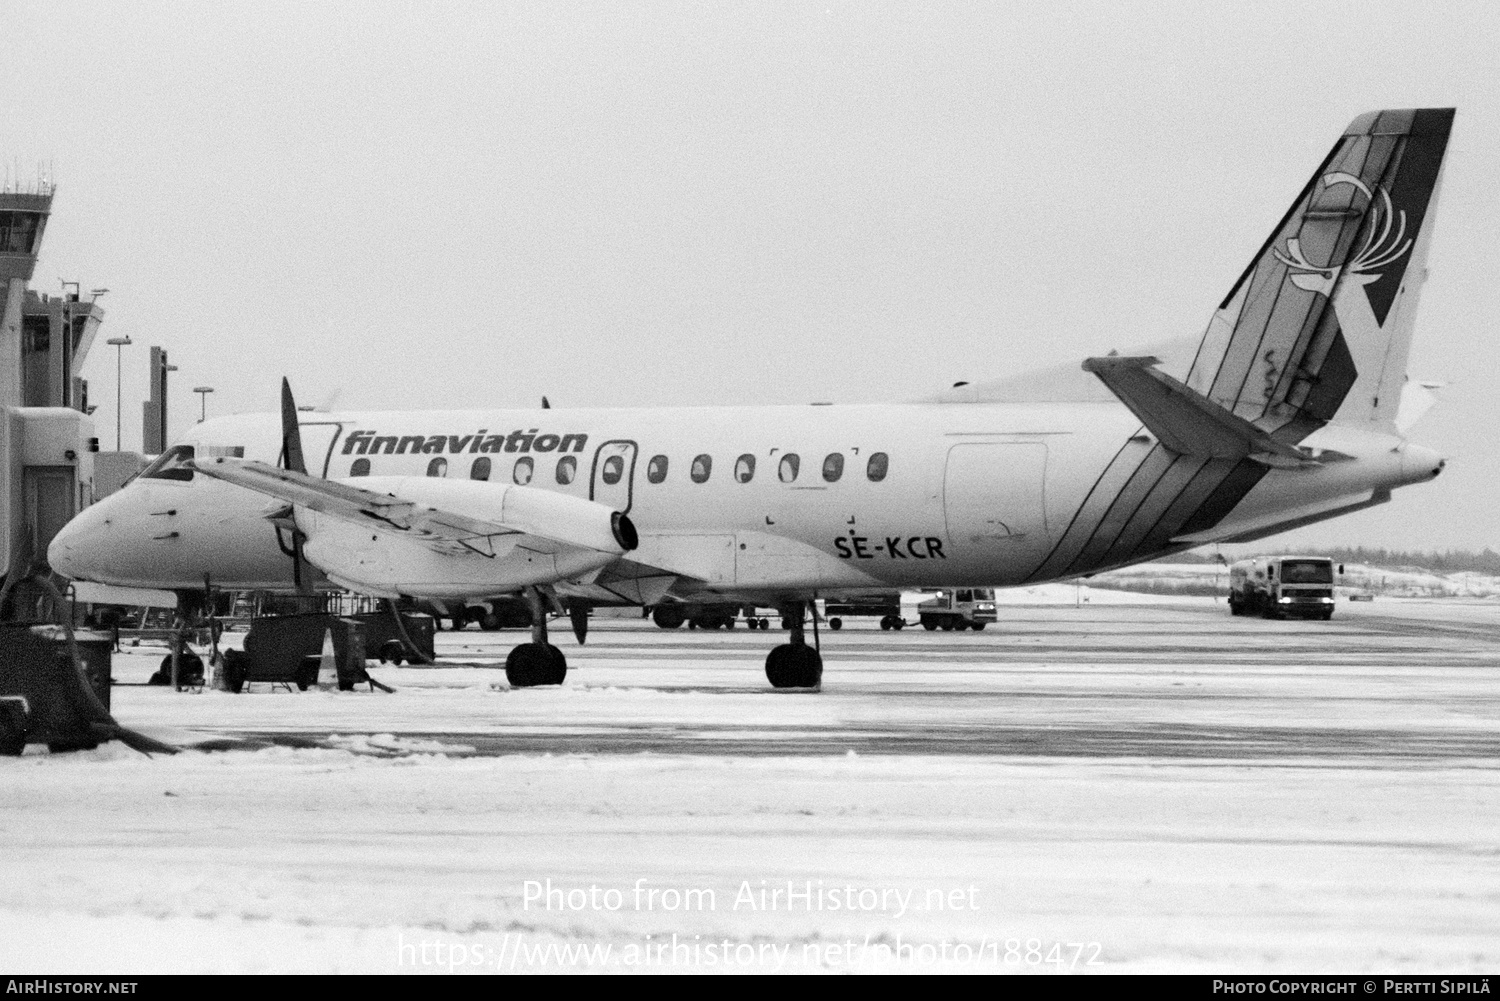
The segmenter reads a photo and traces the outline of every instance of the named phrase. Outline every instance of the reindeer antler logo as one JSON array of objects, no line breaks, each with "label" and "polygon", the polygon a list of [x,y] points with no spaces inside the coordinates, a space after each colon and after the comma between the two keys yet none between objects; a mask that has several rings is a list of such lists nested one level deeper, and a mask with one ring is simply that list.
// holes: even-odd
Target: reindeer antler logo
[{"label": "reindeer antler logo", "polygon": [[1288,238],[1285,253],[1273,249],[1274,256],[1294,271],[1289,277],[1297,287],[1330,296],[1341,273],[1361,287],[1379,280],[1382,270],[1408,252],[1413,242],[1406,234],[1406,212],[1393,208],[1389,194],[1384,187],[1377,187],[1374,192],[1359,177],[1343,172],[1333,172],[1321,178],[1326,189],[1344,183],[1354,186],[1369,202],[1370,221],[1363,245],[1340,267],[1320,266],[1308,260],[1297,237]]}]

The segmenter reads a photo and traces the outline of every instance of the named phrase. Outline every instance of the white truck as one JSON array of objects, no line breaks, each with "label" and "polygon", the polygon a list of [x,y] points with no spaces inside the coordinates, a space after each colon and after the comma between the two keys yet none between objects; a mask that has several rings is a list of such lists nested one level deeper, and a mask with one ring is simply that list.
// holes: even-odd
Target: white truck
[{"label": "white truck", "polygon": [[1330,558],[1306,556],[1273,556],[1239,561],[1230,566],[1229,607],[1233,615],[1259,614],[1267,618],[1284,618],[1291,615],[1329,620],[1334,611],[1334,564]]},{"label": "white truck", "polygon": [[997,621],[996,608],[993,588],[972,588],[938,591],[923,599],[917,606],[921,624],[924,629],[931,631],[941,628],[946,631],[969,629],[980,632],[987,624]]}]

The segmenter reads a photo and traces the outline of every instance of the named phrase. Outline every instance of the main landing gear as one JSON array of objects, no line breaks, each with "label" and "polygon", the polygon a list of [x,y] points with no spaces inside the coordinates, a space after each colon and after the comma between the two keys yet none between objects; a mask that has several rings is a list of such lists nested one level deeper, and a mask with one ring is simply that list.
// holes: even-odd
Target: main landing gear
[{"label": "main landing gear", "polygon": [[536,587],[526,588],[526,595],[532,618],[532,642],[513,647],[506,660],[506,678],[513,688],[561,684],[566,677],[566,661],[562,651],[548,642],[546,611],[540,591]]},{"label": "main landing gear", "polygon": [[822,663],[818,647],[816,612],[814,608],[814,646],[807,646],[804,633],[805,604],[798,603],[781,609],[783,620],[790,632],[789,642],[772,649],[768,655],[765,667],[767,678],[774,688],[817,688],[821,683]]}]

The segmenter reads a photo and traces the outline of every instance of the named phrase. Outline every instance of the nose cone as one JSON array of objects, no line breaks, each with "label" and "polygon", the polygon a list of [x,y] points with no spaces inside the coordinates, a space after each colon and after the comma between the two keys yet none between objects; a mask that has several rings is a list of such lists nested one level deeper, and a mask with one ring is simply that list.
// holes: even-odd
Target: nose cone
[{"label": "nose cone", "polygon": [[105,547],[108,521],[107,500],[83,510],[62,528],[49,544],[47,555],[48,562],[53,571],[73,580],[99,581],[98,575],[104,565],[102,551]]},{"label": "nose cone", "polygon": [[1407,444],[1402,451],[1402,469],[1404,483],[1416,483],[1429,481],[1436,478],[1446,466],[1446,459],[1433,449],[1418,445]]}]

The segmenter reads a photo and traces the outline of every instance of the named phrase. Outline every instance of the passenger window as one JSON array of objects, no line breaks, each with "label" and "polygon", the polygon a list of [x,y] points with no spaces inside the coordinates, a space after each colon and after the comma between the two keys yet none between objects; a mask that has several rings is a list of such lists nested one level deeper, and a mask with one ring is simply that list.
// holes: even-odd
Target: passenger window
[{"label": "passenger window", "polygon": [[516,461],[513,471],[513,480],[518,485],[528,485],[532,478],[534,469],[533,459],[529,456],[523,456]]},{"label": "passenger window", "polygon": [[755,456],[747,453],[742,455],[737,459],[734,472],[734,479],[740,483],[748,483],[753,479],[755,468]]},{"label": "passenger window", "polygon": [[822,468],[823,479],[827,482],[836,482],[841,478],[844,466],[844,455],[840,452],[834,452],[825,457]]},{"label": "passenger window", "polygon": [[371,465],[369,458],[357,458],[351,465],[349,472],[349,477],[360,477],[369,476]]},{"label": "passenger window", "polygon": [[435,457],[429,463],[426,474],[429,477],[446,477],[448,463],[445,457]]},{"label": "passenger window", "polygon": [[470,479],[480,481],[488,481],[491,475],[492,463],[490,457],[479,457],[472,462],[470,473]]},{"label": "passenger window", "polygon": [[778,466],[778,475],[781,482],[788,483],[794,482],[797,478],[800,466],[800,457],[794,453],[788,453],[783,456]]},{"label": "passenger window", "polygon": [[707,454],[700,454],[694,458],[690,471],[690,477],[694,483],[704,483],[710,478],[712,466],[712,457]]},{"label": "passenger window", "polygon": [[870,456],[867,466],[867,476],[870,481],[879,482],[885,479],[888,471],[888,454],[883,452],[877,452]]},{"label": "passenger window", "polygon": [[619,483],[623,475],[624,465],[623,456],[615,455],[607,458],[604,463],[601,470],[601,479],[607,485],[614,485]]},{"label": "passenger window", "polygon": [[649,460],[647,468],[647,480],[653,484],[659,484],[665,480],[669,464],[667,456],[659,454]]},{"label": "passenger window", "polygon": [[561,457],[558,461],[555,473],[556,482],[562,485],[572,484],[576,476],[577,460],[575,456],[568,455]]}]

